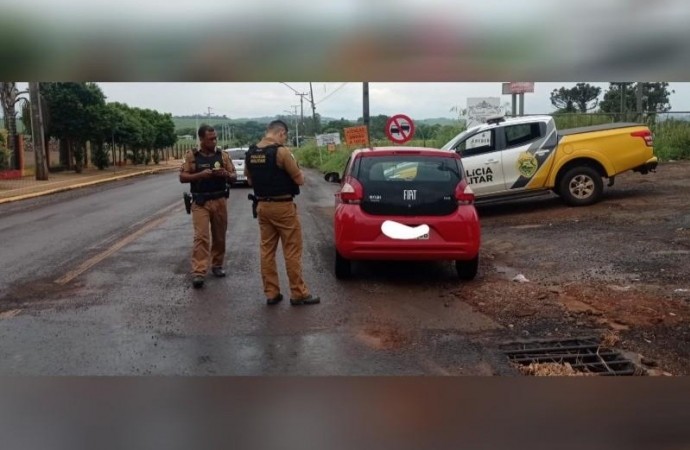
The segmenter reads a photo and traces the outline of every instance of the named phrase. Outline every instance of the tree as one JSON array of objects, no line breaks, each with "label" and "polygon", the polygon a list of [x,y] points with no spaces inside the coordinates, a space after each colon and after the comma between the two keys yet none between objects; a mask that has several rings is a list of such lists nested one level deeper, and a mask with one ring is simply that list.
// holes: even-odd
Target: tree
[{"label": "tree", "polygon": [[588,83],[577,83],[574,87],[570,88],[561,87],[552,91],[550,98],[552,105],[557,108],[559,112],[570,113],[580,112],[585,113],[597,107],[599,95],[601,94],[601,88],[593,86]]},{"label": "tree", "polygon": [[[668,90],[669,83],[665,82],[646,82],[642,84],[642,104],[643,112],[653,113],[666,112],[671,110],[670,95],[676,91]],[[612,113],[621,113],[621,98],[622,94],[621,83],[612,82],[605,94],[600,106],[601,112]],[[624,103],[625,111],[631,111],[633,112],[637,110],[637,98],[636,93],[637,87],[637,83],[626,83]]]},{"label": "tree", "polygon": [[28,93],[28,91],[19,91],[16,86],[16,82],[0,82],[0,100],[5,120],[5,127],[8,134],[7,143],[7,147],[11,152],[15,150],[15,145],[17,134],[17,115],[16,108],[18,103],[23,100],[27,100],[19,96],[23,94]]},{"label": "tree", "polygon": [[45,97],[51,119],[48,134],[61,140],[67,146],[67,157],[65,162],[72,167],[72,156],[74,159],[75,172],[80,173],[84,162],[86,142],[99,136],[102,126],[105,107],[105,96],[99,86],[94,83],[60,82],[53,82],[40,85]]}]

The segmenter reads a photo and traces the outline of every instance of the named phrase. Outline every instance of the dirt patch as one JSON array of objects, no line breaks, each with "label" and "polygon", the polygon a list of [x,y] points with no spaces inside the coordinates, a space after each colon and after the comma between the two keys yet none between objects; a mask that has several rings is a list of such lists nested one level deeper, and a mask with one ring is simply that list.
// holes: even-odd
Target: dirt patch
[{"label": "dirt patch", "polygon": [[14,310],[10,310],[0,313],[0,319],[10,319],[17,316],[21,311],[21,309],[12,309]]},{"label": "dirt patch", "polygon": [[[662,164],[655,174],[645,175],[627,173],[617,177],[615,186],[606,190],[604,200],[590,207],[574,208],[564,206],[559,198],[543,198],[477,207],[482,223],[482,254],[485,265],[480,268],[480,277],[463,291],[463,300],[509,329],[513,335],[532,338],[570,337],[583,334],[607,332],[606,345],[640,353],[653,360],[666,372],[690,375],[690,215],[690,162]],[[523,275],[526,282],[511,282],[518,275]],[[560,373],[569,369],[545,368]]]},{"label": "dirt patch", "polygon": [[411,337],[403,332],[400,328],[397,327],[378,325],[369,326],[357,333],[356,338],[361,342],[373,349],[380,350],[389,350],[401,348],[411,342]]},{"label": "dirt patch", "polygon": [[523,374],[529,376],[597,376],[596,374],[588,372],[584,372],[573,369],[569,363],[557,364],[559,363],[533,363],[527,366],[514,364],[514,366]]},{"label": "dirt patch", "polygon": [[11,287],[5,295],[0,298],[0,313],[8,314],[13,310],[19,309],[29,311],[49,309],[54,308],[59,310],[67,307],[72,308],[82,307],[97,303],[101,295],[99,290],[86,288],[82,282],[76,280],[64,285],[55,284],[52,278],[48,280],[38,280],[29,284],[21,284]]}]

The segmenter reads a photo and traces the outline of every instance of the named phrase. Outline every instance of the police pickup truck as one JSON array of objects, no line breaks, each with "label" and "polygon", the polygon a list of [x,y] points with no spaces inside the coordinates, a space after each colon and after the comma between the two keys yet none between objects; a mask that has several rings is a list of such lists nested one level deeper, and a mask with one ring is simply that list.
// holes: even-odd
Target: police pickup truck
[{"label": "police pickup truck", "polygon": [[608,179],[608,186],[612,186],[616,175],[632,170],[644,174],[656,169],[659,160],[654,156],[652,133],[647,126],[634,123],[615,123],[557,131],[554,119],[550,116],[528,116],[515,118],[494,117],[457,135],[441,148],[460,154],[467,177],[478,203],[505,200],[552,191],[561,197],[566,204],[574,206],[585,206],[597,202],[603,195],[604,179]]}]

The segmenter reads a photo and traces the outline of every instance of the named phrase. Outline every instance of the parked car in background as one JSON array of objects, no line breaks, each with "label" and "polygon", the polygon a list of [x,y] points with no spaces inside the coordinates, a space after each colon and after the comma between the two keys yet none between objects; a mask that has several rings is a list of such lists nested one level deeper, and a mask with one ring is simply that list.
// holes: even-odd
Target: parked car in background
[{"label": "parked car in background", "polygon": [[566,204],[573,206],[584,206],[593,204],[602,198],[604,187],[603,179],[608,179],[608,186],[613,186],[615,176],[628,171],[633,171],[645,174],[656,169],[659,160],[654,156],[653,135],[647,126],[637,123],[616,123],[561,130],[557,130],[553,116],[527,116],[507,119],[501,117],[491,118],[487,123],[475,126],[459,134],[441,148],[461,155],[468,182],[476,195],[477,203],[553,192],[560,196]]},{"label": "parked car in background", "polygon": [[237,178],[233,184],[240,185],[247,185],[247,180],[244,174],[245,155],[249,148],[229,148],[224,150],[229,155],[232,162],[236,169],[237,174]]}]

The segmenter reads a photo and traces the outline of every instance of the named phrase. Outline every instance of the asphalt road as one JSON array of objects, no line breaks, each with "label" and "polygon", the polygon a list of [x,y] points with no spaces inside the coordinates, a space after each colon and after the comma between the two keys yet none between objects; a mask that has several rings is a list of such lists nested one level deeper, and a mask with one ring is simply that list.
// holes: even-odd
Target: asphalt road
[{"label": "asphalt road", "polygon": [[[495,347],[496,339],[504,334],[506,328],[458,298],[463,286],[455,279],[453,267],[449,264],[368,264],[359,266],[355,280],[339,281],[333,275],[332,213],[334,185],[326,183],[317,172],[307,172],[307,183],[298,199],[305,241],[304,268],[309,289],[323,298],[320,305],[292,307],[287,300],[274,307],[266,306],[259,273],[258,228],[246,196],[248,188],[232,189],[230,200],[226,279],[209,278],[203,290],[192,290],[189,277],[192,236],[191,218],[184,212],[181,196],[184,189],[175,173],[159,174],[8,205],[0,206],[0,357],[0,375],[502,375],[515,373]],[[279,267],[284,294],[289,292],[280,250]]]}]

